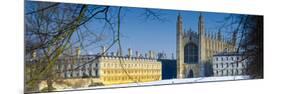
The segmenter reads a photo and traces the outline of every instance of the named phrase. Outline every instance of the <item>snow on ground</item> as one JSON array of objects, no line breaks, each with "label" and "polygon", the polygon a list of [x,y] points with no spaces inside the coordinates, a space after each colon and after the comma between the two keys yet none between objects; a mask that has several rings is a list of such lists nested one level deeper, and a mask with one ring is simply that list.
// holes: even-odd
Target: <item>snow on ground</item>
[{"label": "snow on ground", "polygon": [[249,76],[225,76],[221,77],[206,77],[192,78],[178,79],[174,79],[162,80],[149,82],[135,83],[124,84],[114,85],[102,86],[90,87],[84,88],[68,89],[60,90],[58,91],[71,90],[78,90],[89,89],[87,90],[92,89],[97,89],[112,88],[116,88],[129,87],[144,86],[161,85],[177,84],[182,83],[187,83],[185,84],[192,83],[197,83],[208,82],[225,81],[242,80],[250,79]]}]

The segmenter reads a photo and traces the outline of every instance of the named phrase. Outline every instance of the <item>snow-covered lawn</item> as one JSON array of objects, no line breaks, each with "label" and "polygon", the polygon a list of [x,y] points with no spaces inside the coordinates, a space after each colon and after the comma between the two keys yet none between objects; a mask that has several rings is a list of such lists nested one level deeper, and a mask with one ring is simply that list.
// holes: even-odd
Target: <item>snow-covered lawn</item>
[{"label": "snow-covered lawn", "polygon": [[[111,88],[115,88],[130,87],[143,86],[160,85],[176,84],[181,83],[189,83],[208,82],[225,81],[242,80],[250,79],[249,76],[225,76],[221,77],[207,77],[193,78],[177,79],[172,79],[164,80],[149,82],[136,83],[122,84],[116,85],[100,86],[84,88],[68,89],[63,89],[66,90],[75,90],[79,89],[77,90],[90,89],[98,89]],[[60,90],[58,91],[62,91],[64,90]]]}]

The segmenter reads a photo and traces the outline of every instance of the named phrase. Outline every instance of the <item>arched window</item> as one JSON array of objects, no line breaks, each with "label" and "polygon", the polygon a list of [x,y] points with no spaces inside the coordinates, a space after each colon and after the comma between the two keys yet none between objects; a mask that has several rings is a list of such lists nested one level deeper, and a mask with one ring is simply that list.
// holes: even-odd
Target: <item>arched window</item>
[{"label": "arched window", "polygon": [[185,44],[184,51],[184,62],[186,63],[190,63],[188,64],[193,63],[198,63],[198,48],[195,44],[191,43],[190,43],[186,45]]}]

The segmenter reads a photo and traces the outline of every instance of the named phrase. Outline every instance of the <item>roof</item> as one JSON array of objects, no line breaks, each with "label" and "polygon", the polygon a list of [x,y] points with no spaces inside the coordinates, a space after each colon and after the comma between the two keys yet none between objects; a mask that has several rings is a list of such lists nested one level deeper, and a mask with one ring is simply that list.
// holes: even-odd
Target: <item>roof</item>
[{"label": "roof", "polygon": [[219,53],[212,56],[242,56],[242,53],[232,52],[221,52],[223,53]]}]

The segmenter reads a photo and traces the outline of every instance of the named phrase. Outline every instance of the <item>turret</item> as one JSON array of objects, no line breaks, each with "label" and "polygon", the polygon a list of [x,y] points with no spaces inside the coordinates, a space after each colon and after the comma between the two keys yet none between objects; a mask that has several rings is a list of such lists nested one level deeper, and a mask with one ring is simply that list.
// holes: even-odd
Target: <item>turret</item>
[{"label": "turret", "polygon": [[217,34],[217,36],[218,40],[222,40],[220,28]]},{"label": "turret", "polygon": [[231,43],[234,47],[235,46],[237,38],[237,31],[234,31],[232,37]]},{"label": "turret", "polygon": [[128,48],[128,57],[131,58],[132,56],[132,49],[130,48]]},{"label": "turret", "polygon": [[205,33],[204,18],[202,15],[202,13],[200,13],[198,25],[199,39],[199,56],[198,58],[200,66],[201,64],[200,69],[200,74],[203,78],[205,75],[205,71],[204,67],[206,66],[204,66],[206,62],[206,55],[205,51],[206,53],[205,49],[206,51],[205,46],[205,35],[204,37]]},{"label": "turret", "polygon": [[177,35],[176,39],[177,37],[176,41],[177,49],[176,47],[177,56],[176,54],[177,62],[177,78],[182,79],[180,78],[184,78],[184,71],[183,73],[184,69],[183,71],[184,65],[183,67],[184,63],[184,60],[183,62],[184,58],[184,54],[183,51],[184,53],[183,45],[182,40],[183,42],[182,37],[183,39],[183,33],[182,28],[183,30],[182,23],[182,18],[179,12],[177,19],[176,30],[177,31],[176,35],[177,33],[176,37]]}]

